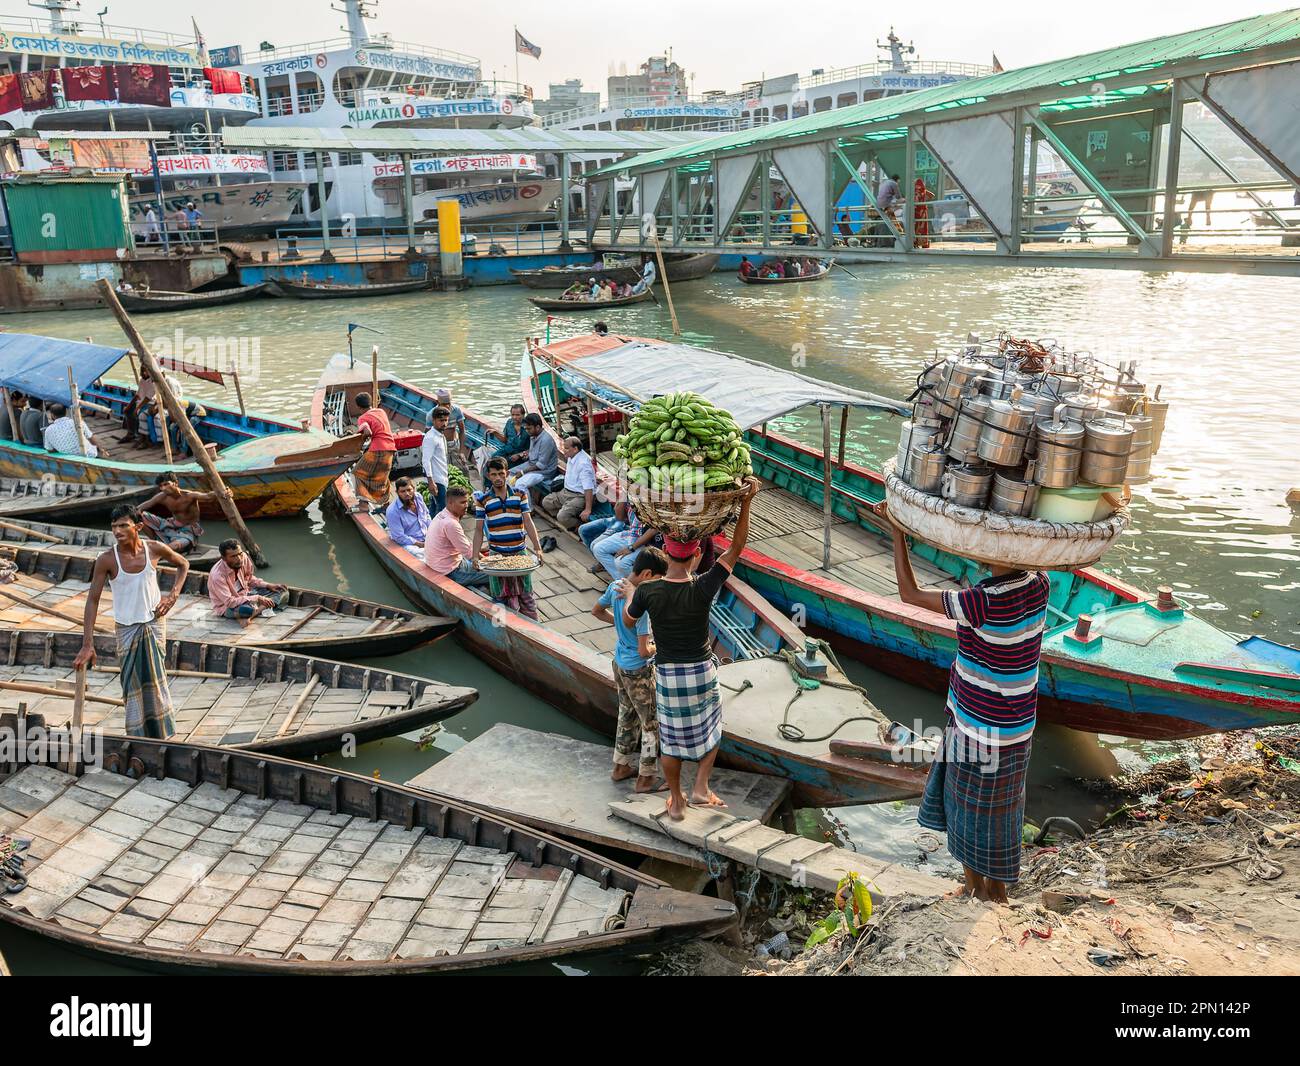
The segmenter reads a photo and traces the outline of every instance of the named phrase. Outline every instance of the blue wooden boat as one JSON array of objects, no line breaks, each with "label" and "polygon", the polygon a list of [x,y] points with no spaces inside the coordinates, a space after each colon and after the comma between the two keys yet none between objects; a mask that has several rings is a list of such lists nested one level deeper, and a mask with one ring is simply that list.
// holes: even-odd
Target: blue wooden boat
[{"label": "blue wooden boat", "polygon": [[[793,654],[804,647],[804,635],[741,580],[733,579],[718,599],[713,618],[714,647],[723,664],[725,730],[720,758],[726,766],[790,778],[797,806],[833,806],[907,798],[921,794],[929,745],[887,718],[829,661],[827,684],[792,701],[800,687],[794,676]],[[617,696],[612,675],[612,629],[590,617],[589,608],[607,582],[587,572],[591,557],[574,538],[558,533],[560,546],[533,577],[543,621],[533,622],[434,572],[390,540],[377,515],[352,513],[356,498],[350,477],[339,477],[333,493],[368,548],[414,603],[461,622],[455,636],[500,673],[586,725],[612,736],[617,718]],[[327,367],[313,399],[312,425],[346,431],[335,421],[353,393],[371,389],[370,368],[349,369],[346,356]],[[395,429],[424,426],[435,397],[381,372],[379,395]],[[496,425],[465,411],[467,435],[476,447]],[[832,753],[828,733],[838,740],[854,740],[855,758]],[[799,731],[816,742],[787,739]]]},{"label": "blue wooden boat", "polygon": [[[1045,634],[1040,675],[1039,717],[1083,731],[1151,739],[1181,738],[1222,731],[1300,721],[1300,651],[1258,638],[1245,639],[1219,629],[1169,596],[1162,600],[1095,568],[1050,573],[1049,615],[1057,624]],[[873,508],[885,497],[881,475],[844,457],[843,445],[830,463],[831,566],[822,565],[826,464],[823,453],[755,424],[746,434],[755,470],[768,487],[755,501],[753,534],[736,573],[776,607],[801,619],[810,633],[825,638],[836,650],[908,682],[943,691],[956,650],[955,624],[943,617],[898,600],[889,538]],[[737,357],[641,338],[590,335],[566,339],[534,350],[521,375],[525,404],[551,421],[585,411],[586,401],[572,391],[584,365],[596,374],[594,357],[634,344],[636,365],[662,381],[660,392],[683,387],[680,374],[707,364],[716,382],[735,382],[739,371],[709,364]],[[984,565],[917,542],[913,549],[919,581],[932,587],[959,588],[989,576]],[[638,404],[608,387],[619,384],[600,374],[610,409],[633,412]],[[814,380],[791,374],[791,389],[815,396]],[[1085,614],[1093,620],[1087,640],[1075,637],[1077,622]],[[612,477],[612,457],[601,455],[606,477]]]},{"label": "blue wooden boat", "polygon": [[[86,427],[103,445],[108,454],[93,458],[51,451],[9,440],[0,440],[0,477],[37,478],[122,490],[152,489],[158,474],[172,469],[184,488],[204,492],[210,488],[198,463],[177,453],[169,464],[162,443],[128,444],[121,441],[123,412],[135,394],[135,386],[104,380],[102,376],[125,355],[126,349],[19,334],[4,334],[0,336],[0,385],[67,406],[69,400],[68,369],[86,386],[78,388]],[[294,515],[302,511],[361,456],[361,437],[342,440],[292,422],[207,404],[191,420],[202,441],[216,448],[216,465],[244,518]],[[221,510],[215,504],[204,508],[205,517],[218,518]],[[202,376],[221,378],[213,371],[202,371]]]}]

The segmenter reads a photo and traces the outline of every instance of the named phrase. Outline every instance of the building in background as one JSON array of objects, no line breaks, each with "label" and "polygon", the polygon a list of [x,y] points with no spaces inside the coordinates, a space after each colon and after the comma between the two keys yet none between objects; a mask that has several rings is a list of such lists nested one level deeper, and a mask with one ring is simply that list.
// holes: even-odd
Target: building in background
[{"label": "building in background", "polygon": [[570,112],[584,113],[599,107],[600,95],[599,91],[583,91],[582,79],[573,78],[561,83],[550,83],[548,90],[548,100],[534,100],[534,113],[544,120],[552,116]]},{"label": "building in background", "polygon": [[639,74],[610,76],[607,85],[608,106],[612,109],[638,104],[665,104],[675,101],[684,101],[688,96],[688,77],[684,69],[671,59],[670,55],[651,57],[641,65]]}]

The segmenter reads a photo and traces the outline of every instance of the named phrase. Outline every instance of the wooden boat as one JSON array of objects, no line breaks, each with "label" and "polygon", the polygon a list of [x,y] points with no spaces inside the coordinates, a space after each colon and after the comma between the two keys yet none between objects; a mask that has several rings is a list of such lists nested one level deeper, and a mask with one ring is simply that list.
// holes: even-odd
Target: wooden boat
[{"label": "wooden boat", "polygon": [[[82,390],[83,398],[110,410],[112,416],[84,409],[85,426],[101,440],[108,440],[109,457],[88,458],[4,440],[0,441],[0,517],[29,514],[74,522],[112,508],[118,502],[140,502],[154,495],[156,475],[174,470],[182,488],[203,492],[210,490],[199,464],[179,455],[168,465],[162,444],[128,445],[118,441],[124,408],[136,392],[133,386],[106,381]],[[338,476],[361,457],[361,439],[340,440],[287,421],[206,404],[205,414],[192,420],[201,439],[218,447],[216,463],[244,518],[289,516],[300,513]],[[24,478],[33,486],[54,485],[42,500],[36,492],[13,488],[12,481]],[[222,517],[217,504],[203,505],[204,518]],[[61,482],[74,485],[77,492],[61,487]],[[108,500],[111,494],[123,494],[122,500]]]},{"label": "wooden boat", "polygon": [[[82,483],[40,478],[0,476],[0,517],[43,516],[80,520],[106,515],[119,504],[138,504],[153,495],[154,490],[144,486]],[[14,442],[0,441],[0,450]]]},{"label": "wooden boat", "polygon": [[[620,283],[634,284],[641,276],[640,266],[631,266],[607,268],[587,264],[530,270],[510,270],[511,275],[521,284],[530,289],[566,289],[576,282],[584,282],[591,278],[599,280],[610,279]],[[664,253],[664,262],[669,282],[693,280],[706,276],[715,268],[720,257],[717,253]]]},{"label": "wooden boat", "polygon": [[719,933],[736,919],[733,904],[685,892],[539,831],[437,795],[325,767],[203,745],[104,737],[106,770],[69,774],[54,766],[28,763],[0,787],[0,825],[31,841],[24,890],[0,899],[0,920],[71,947],[141,967],[183,972],[230,971],[270,974],[394,974],[445,973],[603,952],[651,952],[677,941]]},{"label": "wooden boat", "polygon": [[[332,593],[288,586],[286,603],[269,617],[258,616],[242,628],[238,621],[214,615],[207,595],[209,574],[191,571],[176,606],[167,617],[168,635],[183,640],[227,643],[330,656],[365,658],[398,653],[439,639],[455,629],[455,619],[434,617]],[[28,625],[47,630],[80,632],[85,603],[93,572],[94,554],[77,557],[45,549],[18,547],[11,549],[17,569],[14,582],[0,585],[0,626],[17,627]],[[99,613],[111,630],[111,590],[105,587]],[[162,568],[159,585],[170,591],[175,575],[169,568]]]},{"label": "wooden boat", "polygon": [[763,277],[759,275],[765,264],[760,264],[751,275],[737,275],[740,281],[746,284],[757,285],[809,282],[822,280],[830,273],[834,265],[834,260],[818,260],[819,268],[816,273],[779,277]]},{"label": "wooden boat", "polygon": [[565,300],[536,297],[529,297],[529,302],[540,309],[550,312],[586,311],[590,313],[597,313],[604,309],[633,305],[645,302],[653,298],[652,288],[647,288],[641,292],[624,297],[606,300],[580,299]]},{"label": "wooden boat", "polygon": [[[59,555],[72,555],[93,559],[114,545],[115,539],[106,524],[98,527],[63,525],[31,520],[7,519],[0,522],[0,552],[7,546],[20,545],[39,549]],[[207,571],[220,559],[220,553],[215,545],[198,543],[186,556],[192,570]]]},{"label": "wooden boat", "polygon": [[280,276],[269,283],[280,295],[301,299],[340,299],[392,295],[429,289],[429,278],[422,278],[393,282],[354,284],[309,281],[295,282]]},{"label": "wooden boat", "polygon": [[116,291],[117,299],[126,310],[135,313],[149,313],[195,309],[225,305],[252,298],[262,293],[266,287],[265,282],[256,284],[215,290],[204,292],[170,292],[158,290]]},{"label": "wooden boat", "polygon": [[[782,736],[783,715],[798,688],[790,659],[804,644],[803,633],[741,581],[733,580],[719,597],[713,615],[714,646],[723,662],[725,730],[720,760],[729,767],[791,778],[797,805],[831,806],[919,796],[927,767],[917,738],[887,720],[832,662],[829,675],[845,687],[825,686],[789,707],[789,722],[808,737],[834,736],[859,740],[876,752],[874,760],[833,756],[825,740],[805,743]],[[461,621],[456,637],[502,674],[592,728],[612,735],[618,715],[612,668],[613,630],[590,617],[589,609],[608,582],[588,573],[591,557],[575,538],[549,527],[559,544],[533,580],[543,621],[539,623],[498,608],[490,600],[431,570],[392,542],[374,514],[349,513],[356,499],[351,479],[343,477],[333,487],[349,519],[381,564],[414,602]],[[370,388],[369,368],[348,369],[346,357],[329,365],[313,400],[312,424],[326,426],[331,412],[347,409],[344,396]],[[395,427],[421,424],[435,397],[381,374],[380,395]],[[467,435],[476,447],[495,426],[465,410]],[[549,526],[541,512],[533,512],[540,529]]]},{"label": "wooden boat", "polygon": [[[174,709],[174,741],[206,743],[304,758],[338,751],[345,742],[359,744],[416,730],[452,716],[476,701],[477,691],[420,677],[272,649],[167,637],[166,660]],[[0,633],[0,711],[14,713],[24,704],[31,715],[41,714],[49,727],[66,727],[71,719],[75,681],[73,662],[82,641],[80,632],[58,632],[24,628]],[[96,633],[97,665],[88,671],[83,720],[85,729],[124,733],[114,634]]]},{"label": "wooden boat", "polygon": [[[1142,590],[1092,567],[1050,573],[1049,628],[1043,640],[1038,710],[1041,719],[1089,732],[1149,739],[1181,738],[1228,730],[1300,721],[1300,651],[1258,637],[1242,641],[1171,600],[1164,607]],[[831,461],[831,566],[822,566],[824,453],[757,425],[746,433],[754,468],[767,486],[754,501],[752,538],[736,572],[762,596],[784,612],[799,611],[809,633],[825,638],[836,650],[908,682],[943,691],[956,650],[956,624],[936,614],[904,604],[898,598],[889,538],[873,508],[885,497],[881,475],[840,455]],[[552,364],[576,368],[584,357],[631,343],[658,346],[664,341],[592,335],[567,339],[535,350],[536,386],[528,360],[520,379],[526,405],[556,424]],[[982,564],[918,543],[912,549],[918,580],[927,587],[953,590],[979,581],[990,574]],[[674,350],[664,356],[663,389],[677,387],[671,368],[699,364],[710,352]],[[560,407],[585,409],[585,401],[566,394],[563,375],[557,375]],[[1075,625],[1081,614],[1093,615],[1091,641],[1076,640]],[[603,478],[612,479],[612,456],[598,456]],[[653,366],[654,352],[637,351],[640,366]],[[630,401],[620,407],[626,414],[638,406]]]}]

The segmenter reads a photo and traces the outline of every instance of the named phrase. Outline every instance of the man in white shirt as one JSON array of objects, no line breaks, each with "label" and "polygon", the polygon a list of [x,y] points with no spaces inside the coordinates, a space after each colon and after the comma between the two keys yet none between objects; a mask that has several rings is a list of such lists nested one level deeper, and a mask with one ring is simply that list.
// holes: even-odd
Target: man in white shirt
[{"label": "man in white shirt", "polygon": [[422,443],[422,465],[429,489],[429,512],[435,517],[446,505],[448,481],[448,441],[446,435],[450,414],[446,407],[438,406],[432,411],[430,428],[425,433]]},{"label": "man in white shirt", "polygon": [[595,470],[592,460],[584,450],[579,438],[570,435],[563,441],[563,450],[566,461],[564,487],[560,490],[546,495],[542,500],[542,508],[555,518],[560,525],[567,529],[573,530],[590,519],[594,504],[596,484]]},{"label": "man in white shirt", "polygon": [[67,454],[81,454],[89,458],[98,457],[100,453],[97,440],[83,424],[81,428],[83,443],[79,447],[77,428],[74,419],[62,404],[52,403],[48,405],[47,412],[51,420],[44,430],[43,439],[44,446],[48,452]]}]

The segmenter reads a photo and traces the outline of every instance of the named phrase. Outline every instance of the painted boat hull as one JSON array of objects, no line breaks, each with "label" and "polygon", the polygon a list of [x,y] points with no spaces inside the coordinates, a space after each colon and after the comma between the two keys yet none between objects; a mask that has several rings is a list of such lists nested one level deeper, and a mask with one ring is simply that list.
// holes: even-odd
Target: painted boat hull
[{"label": "painted boat hull", "polygon": [[830,272],[829,267],[812,275],[807,275],[780,277],[759,277],[755,275],[738,275],[739,280],[743,283],[749,285],[761,285],[788,284],[819,281],[825,279]]},{"label": "painted boat hull", "polygon": [[598,313],[603,310],[642,303],[651,300],[653,293],[647,289],[643,292],[627,297],[600,301],[592,300],[565,300],[534,297],[529,297],[529,302],[539,309],[550,312],[564,312],[585,311],[589,313]]},{"label": "painted boat hull", "polygon": [[205,293],[173,294],[165,295],[136,293],[117,291],[117,298],[125,309],[134,313],[155,313],[221,306],[252,298],[264,292],[265,283],[258,284]]},{"label": "painted boat hull", "polygon": [[[584,282],[590,278],[634,284],[640,277],[640,269],[636,267],[598,268],[588,265],[552,270],[510,270],[514,279],[527,288],[543,290],[565,289],[575,282]],[[665,268],[669,282],[693,280],[706,276],[716,267],[721,255],[713,253],[691,253],[673,257],[665,256]]]},{"label": "painted boat hull", "polygon": [[278,278],[269,283],[272,289],[280,295],[298,299],[317,300],[362,298],[401,294],[428,289],[429,285],[428,279],[422,278],[409,281],[380,283],[361,285],[316,285],[295,283],[282,278]]}]

